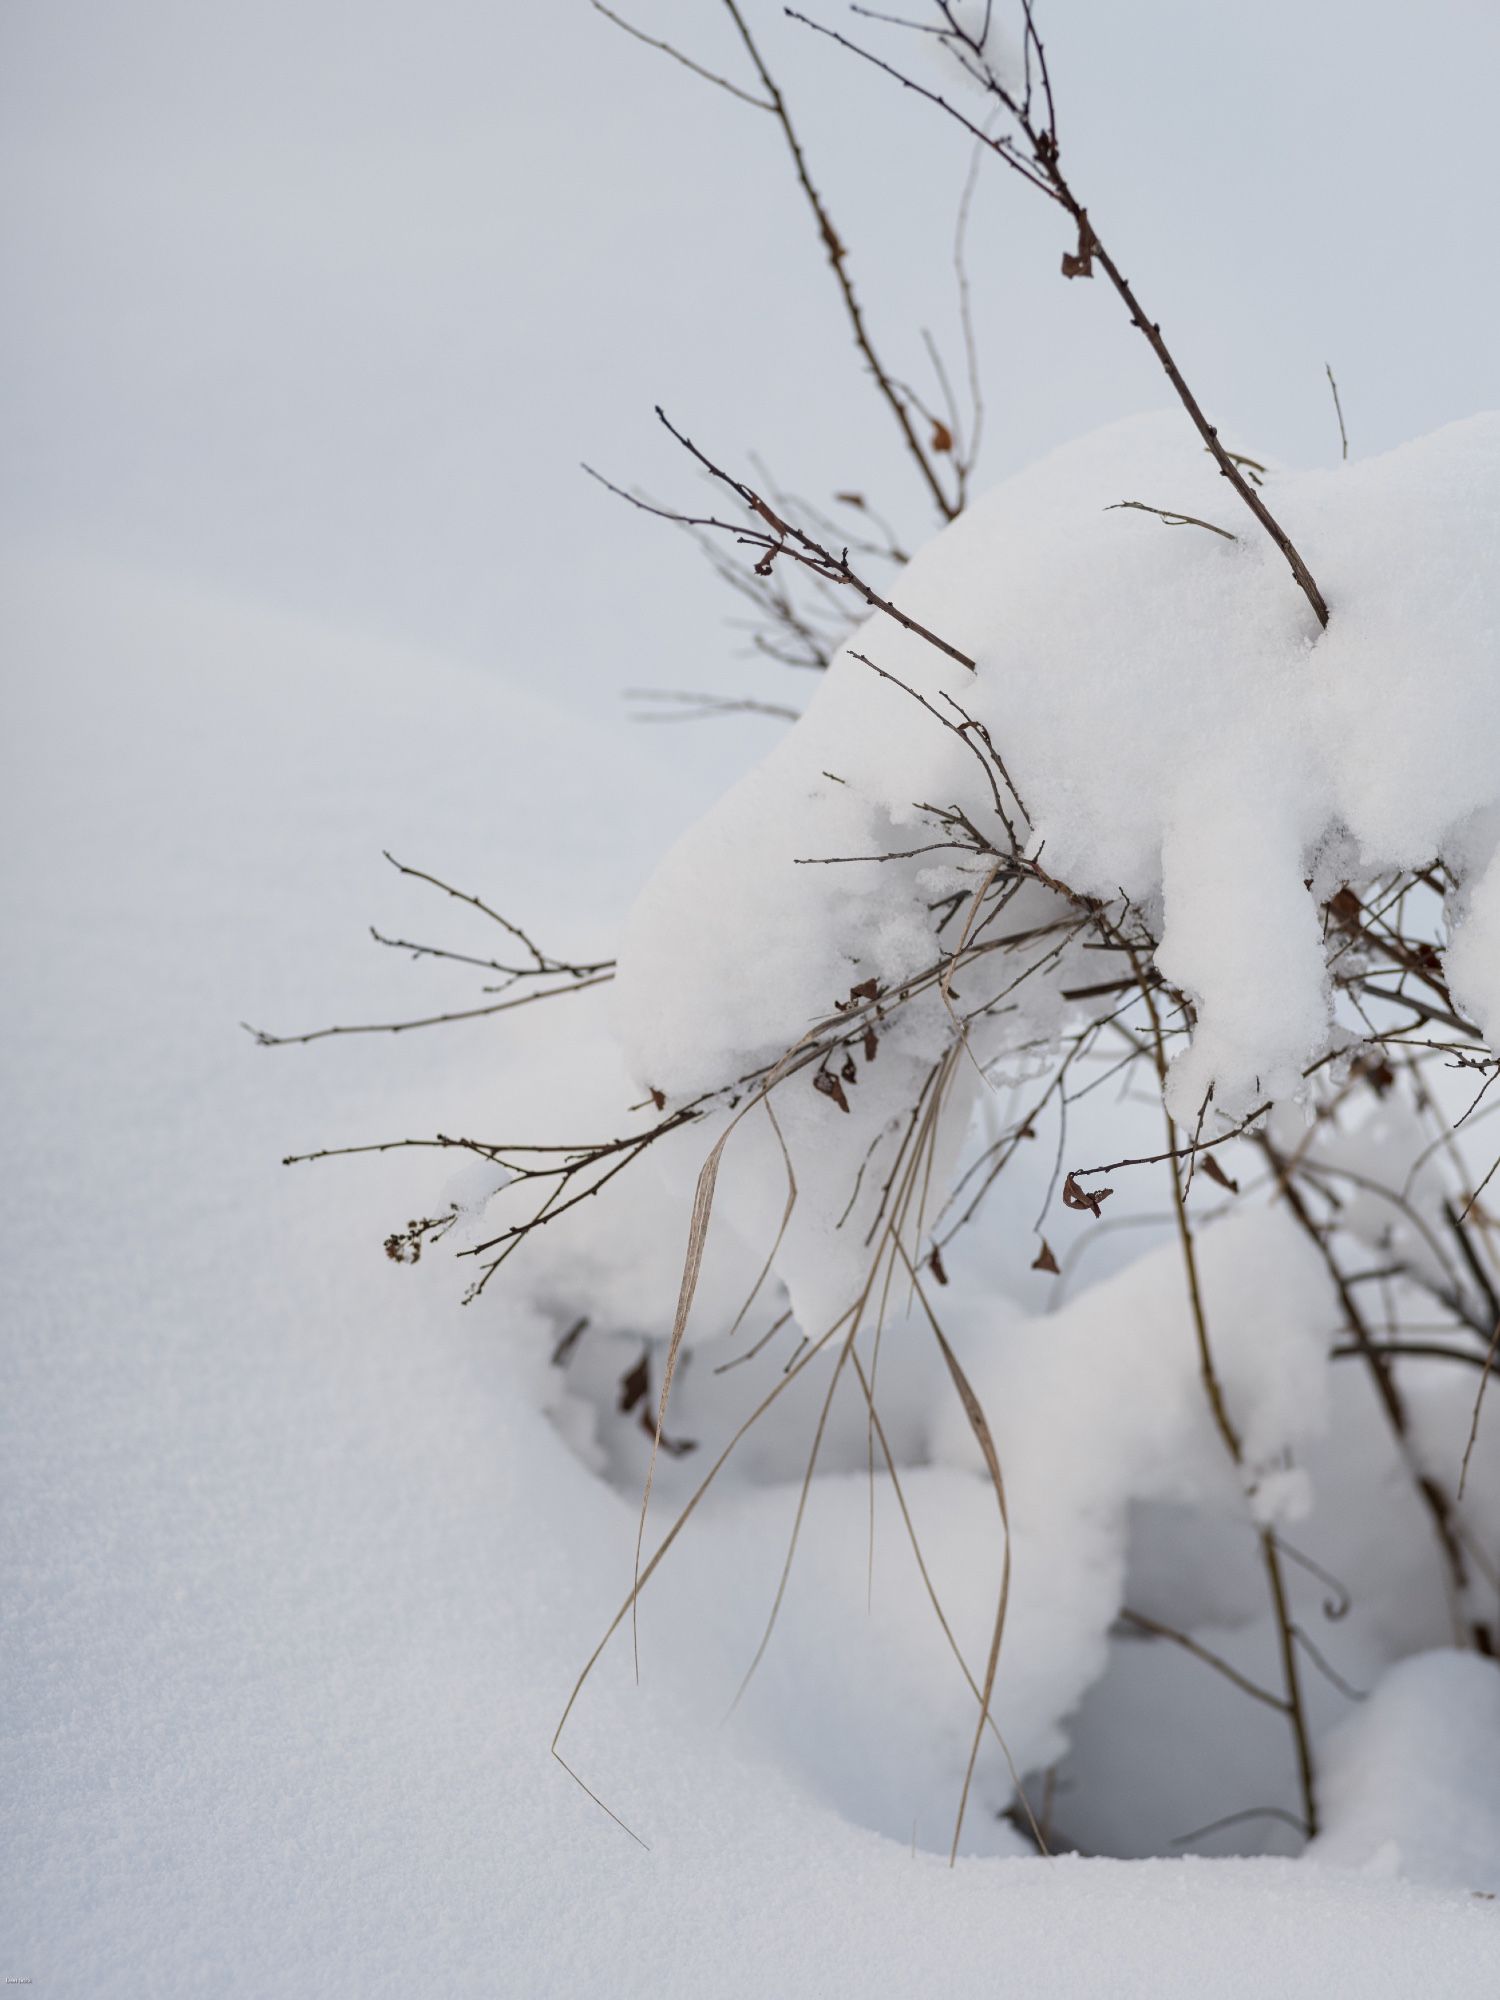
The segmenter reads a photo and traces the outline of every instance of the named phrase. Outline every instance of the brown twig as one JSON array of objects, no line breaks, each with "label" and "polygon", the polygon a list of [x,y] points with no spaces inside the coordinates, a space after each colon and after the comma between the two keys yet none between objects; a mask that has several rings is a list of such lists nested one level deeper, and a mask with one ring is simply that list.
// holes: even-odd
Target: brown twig
[{"label": "brown twig", "polygon": [[671,423],[659,405],[655,412],[666,429],[713,477],[731,489],[748,508],[766,522],[767,529],[759,530],[712,516],[696,516],[660,506],[617,485],[585,463],[583,470],[609,491],[640,510],[666,520],[730,535],[740,544],[758,550],[757,574],[769,575],[777,558],[786,558],[830,582],[852,589],[870,608],[881,611],[950,658],[974,672],[975,659],[899,609],[852,568],[846,548],[836,555],[805,531],[782,518],[759,493],[715,463]]},{"label": "brown twig", "polygon": [[918,436],[905,400],[877,352],[847,267],[847,250],[824,201],[813,182],[803,148],[784,99],[751,34],[737,0],[724,0],[780,125],[800,187],[815,219],[818,233],[836,281],[854,340],[938,511],[945,521],[955,518],[963,498],[948,494],[930,454]]},{"label": "brown twig", "polygon": [[[1449,1598],[1457,1636],[1464,1635],[1463,1608],[1467,1589],[1467,1570],[1455,1523],[1453,1506],[1440,1484],[1418,1464],[1410,1439],[1408,1415],[1380,1342],[1376,1342],[1324,1229],[1319,1228],[1298,1185],[1296,1175],[1267,1134],[1257,1135],[1258,1145],[1271,1166],[1293,1216],[1323,1261],[1356,1345],[1365,1362],[1399,1452],[1430,1520],[1448,1572]],[[1471,1622],[1467,1632],[1480,1651],[1490,1651],[1488,1635]]]},{"label": "brown twig", "polygon": [[734,83],[697,63],[669,42],[652,37],[602,4],[602,0],[590,0],[594,10],[628,35],[646,46],[663,53],[698,77],[719,87],[750,107],[769,112],[775,108],[772,104],[745,91]]},{"label": "brown twig", "polygon": [[1325,370],[1332,394],[1337,418],[1341,443],[1341,457],[1343,462],[1348,462],[1349,446],[1338,387],[1330,364],[1325,364]]},{"label": "brown twig", "polygon": [[1167,510],[1134,500],[1127,500],[1108,505],[1104,511],[1130,510],[1140,511],[1153,515],[1169,526],[1195,525],[1232,542],[1236,542],[1239,538],[1230,531],[1198,517]]},{"label": "brown twig", "polygon": [[1025,0],[1025,43],[1029,74],[1033,58],[1038,66],[1044,111],[1034,116],[1031,85],[1019,99],[1000,79],[984,54],[983,41],[958,24],[948,0],[936,0],[947,26],[943,38],[962,55],[969,72],[1009,115],[1024,145],[1009,136],[994,137],[939,94],[842,34],[789,7],[789,17],[829,39],[944,111],[1012,170],[1064,209],[1076,229],[1076,250],[1064,254],[1064,276],[1089,278],[1096,262],[1102,268],[1138,331],[1142,334],[1219,469],[1283,556],[1322,628],[1328,625],[1329,611],[1321,591],[1295,544],[1222,443],[1181,371],[1156,322],[1148,317],[1131,285],[1102,242],[1086,208],[1062,173],[1056,114],[1045,53],[1029,0]]}]

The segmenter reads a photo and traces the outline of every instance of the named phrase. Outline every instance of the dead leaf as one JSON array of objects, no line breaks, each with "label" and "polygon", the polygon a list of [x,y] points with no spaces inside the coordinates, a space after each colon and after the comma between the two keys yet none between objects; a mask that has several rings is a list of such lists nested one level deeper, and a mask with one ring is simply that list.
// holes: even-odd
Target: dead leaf
[{"label": "dead leaf", "polygon": [[938,1284],[944,1286],[948,1285],[948,1279],[938,1246],[934,1244],[928,1260],[929,1266]]},{"label": "dead leaf", "polygon": [[1091,1190],[1082,1189],[1073,1175],[1069,1174],[1065,1181],[1062,1193],[1064,1205],[1070,1209],[1088,1212],[1098,1219],[1103,1201],[1110,1197],[1114,1190],[1108,1187]]},{"label": "dead leaf", "polygon": [[[619,1394],[617,1406],[621,1413],[627,1413],[649,1397],[650,1389],[648,1353],[643,1353],[638,1362],[619,1379]],[[649,1413],[643,1410],[643,1419],[649,1422]]]},{"label": "dead leaf", "polygon": [[1383,1098],[1394,1087],[1396,1080],[1395,1072],[1387,1059],[1382,1055],[1359,1055],[1351,1066],[1351,1074],[1368,1082],[1379,1098]]},{"label": "dead leaf", "polygon": [[1085,219],[1080,219],[1077,248],[1075,252],[1064,252],[1061,264],[1062,275],[1067,279],[1080,278],[1092,278],[1095,238]]},{"label": "dead leaf", "polygon": [[848,1113],[850,1109],[842,1084],[836,1076],[825,1070],[819,1070],[814,1073],[813,1081],[814,1088],[834,1101],[843,1112]]},{"label": "dead leaf", "polygon": [[655,1421],[649,1409],[642,1410],[639,1422],[641,1428],[661,1450],[674,1457],[681,1457],[698,1449],[698,1440],[669,1438],[664,1432],[658,1440]]},{"label": "dead leaf", "polygon": [[1239,1191],[1239,1183],[1227,1174],[1212,1153],[1205,1153],[1200,1156],[1199,1165],[1203,1173],[1212,1181],[1236,1195]]},{"label": "dead leaf", "polygon": [[589,1317],[585,1316],[575,1321],[556,1343],[550,1357],[551,1365],[561,1368],[566,1366],[577,1344],[590,1325]]},{"label": "dead leaf", "polygon": [[1042,1239],[1040,1250],[1030,1267],[1033,1270],[1051,1274],[1059,1274],[1059,1267],[1055,1257],[1045,1239]]},{"label": "dead leaf", "polygon": [[931,441],[931,448],[935,453],[942,454],[952,453],[954,445],[953,434],[941,420],[934,419]]}]

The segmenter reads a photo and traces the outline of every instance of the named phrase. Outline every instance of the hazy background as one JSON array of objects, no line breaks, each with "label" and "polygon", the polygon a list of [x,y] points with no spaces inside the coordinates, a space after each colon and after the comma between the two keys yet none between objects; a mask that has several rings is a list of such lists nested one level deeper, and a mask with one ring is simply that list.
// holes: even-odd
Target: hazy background
[{"label": "hazy background", "polygon": [[[545,692],[581,689],[603,718],[629,683],[768,688],[766,669],[734,665],[719,593],[684,545],[585,482],[579,459],[680,496],[693,486],[650,414],[655,399],[727,456],[758,446],[784,482],[813,494],[857,484],[925,534],[924,500],[856,366],[824,260],[771,121],[625,38],[580,0],[255,0],[4,0],[0,8],[0,203],[7,304],[0,325],[0,455],[5,536],[111,558],[437,650]],[[1338,449],[1323,363],[1338,371],[1355,454],[1381,449],[1497,400],[1496,277],[1482,228],[1500,165],[1492,89],[1500,68],[1500,11],[1487,1],[1258,0],[1253,8],[1182,0],[1052,0],[1043,8],[1071,176],[1225,432],[1248,451],[1326,462]],[[956,359],[949,245],[969,143],[939,115],[756,0],[746,8],[787,91],[891,366],[925,381],[917,329],[930,323]],[[981,484],[1102,420],[1164,400],[1167,388],[1105,287],[1060,281],[1061,219],[999,169],[985,172],[973,220],[971,257],[990,410]],[[712,0],[631,0],[620,11],[735,77],[749,78],[727,14]],[[673,737],[685,808],[766,740],[772,725],[734,722]],[[841,24],[912,58],[911,40],[843,16]]]}]

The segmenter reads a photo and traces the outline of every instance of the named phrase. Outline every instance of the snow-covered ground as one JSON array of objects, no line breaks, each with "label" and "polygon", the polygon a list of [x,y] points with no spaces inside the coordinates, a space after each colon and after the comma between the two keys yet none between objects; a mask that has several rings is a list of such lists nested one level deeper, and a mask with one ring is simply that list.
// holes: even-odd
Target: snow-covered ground
[{"label": "snow-covered ground", "polygon": [[[899,1993],[929,1981],[975,1995],[1009,1978],[1040,1994],[1492,1994],[1500,1946],[1492,1903],[1395,1878],[1380,1850],[1415,1779],[1401,1768],[1351,1777],[1350,1866],[1196,1859],[1136,1863],[991,1857],[944,1864],[952,1799],[931,1786],[953,1692],[952,1665],[900,1597],[871,1625],[830,1587],[794,1596],[778,1649],[789,1676],[740,1728],[719,1729],[770,1560],[756,1488],[683,1547],[682,1583],[643,1605],[641,1688],[621,1647],[578,1712],[571,1757],[651,1851],[611,1823],[547,1756],[560,1705],[628,1580],[635,1508],[579,1462],[538,1407],[502,1309],[458,1312],[451,1267],[396,1271],[378,1241],[432,1179],[388,1159],[283,1171],[284,1147],[501,1116],[507,1068],[489,1023],[417,1039],[262,1052],[233,1026],[239,1012],[279,1025],[410,996],[421,969],[380,964],[358,920],[408,912],[380,845],[451,868],[552,816],[525,863],[526,894],[552,894],[582,932],[617,885],[589,827],[568,810],[587,726],[486,678],[229,602],[91,567],[29,564],[5,577],[6,646],[21,664],[7,754],[7,935],[28,940],[29,975],[8,994],[6,1461],[6,1971],[58,1994],[393,1993],[419,1981],[449,1993]],[[595,811],[650,816],[654,738],[587,765]],[[1494,1816],[1454,1831],[1461,1876],[1497,1837]],[[1473,1689],[1445,1693],[1475,1759]],[[960,1506],[935,1480],[918,1504]]]}]

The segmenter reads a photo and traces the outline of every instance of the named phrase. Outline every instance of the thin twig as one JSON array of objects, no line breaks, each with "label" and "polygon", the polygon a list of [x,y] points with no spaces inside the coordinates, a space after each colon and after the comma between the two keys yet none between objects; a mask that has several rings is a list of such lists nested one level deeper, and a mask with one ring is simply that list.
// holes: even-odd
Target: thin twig
[{"label": "thin twig", "polygon": [[1113,511],[1125,509],[1140,511],[1153,515],[1168,525],[1195,525],[1232,542],[1238,541],[1238,537],[1232,532],[1200,518],[1160,508],[1133,499],[1110,504],[1103,511]]},{"label": "thin twig", "polygon": [[1332,394],[1336,412],[1341,442],[1341,457],[1344,462],[1348,461],[1349,447],[1338,387],[1330,364],[1325,364],[1325,369]]},{"label": "thin twig", "polygon": [[805,153],[781,92],[769,70],[735,0],[724,0],[783,132],[798,182],[811,210],[840,294],[855,344],[861,354],[942,519],[954,519],[962,503],[946,492],[931,458],[918,437],[904,400],[877,352],[847,268],[847,250],[810,175]]},{"label": "thin twig", "polygon": [[591,4],[598,13],[636,40],[653,49],[663,53],[700,78],[721,88],[740,101],[754,108],[769,112],[774,111],[774,106],[744,90],[727,79],[701,66],[671,44],[650,36],[603,5],[601,0],[591,0]]},{"label": "thin twig", "polygon": [[1026,6],[1027,49],[1040,63],[1047,110],[1042,124],[1033,120],[1029,98],[1020,101],[1004,84],[986,59],[982,44],[958,25],[948,4],[939,1],[952,41],[967,52],[970,74],[1006,109],[1025,143],[1023,147],[1011,138],[992,136],[942,96],[838,32],[788,7],[789,16],[885,73],[902,86],[942,109],[1021,177],[1061,206],[1071,218],[1077,233],[1077,249],[1064,256],[1063,271],[1068,277],[1089,277],[1097,261],[1162,368],[1189,417],[1225,477],[1284,557],[1322,628],[1330,616],[1324,596],[1294,543],[1219,439],[1217,428],[1210,424],[1163,337],[1159,323],[1149,318],[1131,285],[1102,242],[1086,208],[1061,171],[1057,123],[1043,45],[1035,29],[1030,4]]}]

